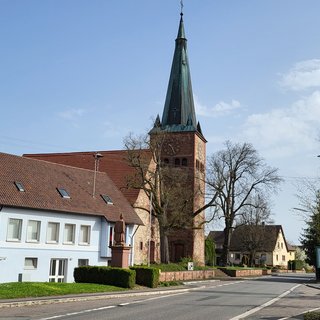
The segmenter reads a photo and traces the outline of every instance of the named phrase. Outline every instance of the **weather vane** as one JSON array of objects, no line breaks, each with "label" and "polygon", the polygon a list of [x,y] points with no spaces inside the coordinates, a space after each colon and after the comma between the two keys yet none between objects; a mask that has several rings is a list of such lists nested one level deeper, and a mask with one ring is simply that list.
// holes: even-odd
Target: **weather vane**
[{"label": "weather vane", "polygon": [[184,8],[183,0],[180,0],[181,12],[181,16],[183,13],[183,6]]}]

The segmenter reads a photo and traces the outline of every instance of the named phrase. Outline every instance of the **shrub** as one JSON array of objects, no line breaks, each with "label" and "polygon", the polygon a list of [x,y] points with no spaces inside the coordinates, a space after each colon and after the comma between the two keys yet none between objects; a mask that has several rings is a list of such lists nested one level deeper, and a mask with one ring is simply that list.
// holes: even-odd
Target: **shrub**
[{"label": "shrub", "polygon": [[136,272],[136,283],[140,285],[145,286],[152,288],[156,288],[158,286],[159,282],[159,275],[160,273],[158,268],[147,267],[139,266],[129,268]]},{"label": "shrub", "polygon": [[309,312],[305,314],[303,319],[306,320],[320,320],[320,312]]},{"label": "shrub", "polygon": [[301,260],[292,260],[288,261],[288,269],[291,270],[302,270],[304,266],[304,262]]},{"label": "shrub", "polygon": [[208,238],[205,241],[205,264],[208,266],[212,266],[214,265],[215,255],[215,244],[213,240]]},{"label": "shrub", "polygon": [[74,268],[74,276],[75,282],[82,283],[94,283],[112,285],[125,288],[133,288],[135,284],[135,279],[136,275],[134,270],[125,269],[119,268],[106,267],[92,266],[85,266],[81,267]]}]

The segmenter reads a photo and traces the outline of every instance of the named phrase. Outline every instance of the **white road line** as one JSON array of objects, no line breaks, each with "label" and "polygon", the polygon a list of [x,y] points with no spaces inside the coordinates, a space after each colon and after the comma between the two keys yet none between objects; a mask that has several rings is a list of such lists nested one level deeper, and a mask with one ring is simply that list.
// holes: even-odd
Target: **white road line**
[{"label": "white road line", "polygon": [[[318,308],[311,309],[298,314],[294,315],[295,316],[298,316],[306,314],[306,313],[320,310],[319,306]],[[286,320],[292,318],[293,316],[289,316],[289,317],[280,318],[279,320]]]},{"label": "white road line", "polygon": [[109,309],[117,307],[115,305],[113,306],[109,306],[97,308],[84,310],[82,311],[70,313],[63,314],[45,318],[41,318],[40,320],[48,320],[62,318],[68,316],[77,315],[91,312],[96,311]]},{"label": "white road line", "polygon": [[[200,286],[200,287],[184,289],[180,290],[184,292],[171,293],[169,294],[162,294],[161,296],[153,297],[141,300],[132,301],[132,302],[123,303],[115,305],[103,307],[91,309],[88,309],[77,312],[63,314],[39,319],[42,320],[50,320],[62,318],[68,316],[78,315],[81,314],[88,313],[96,311],[109,309],[119,307],[146,302],[148,301],[160,299],[169,297],[173,296],[182,295],[187,293],[191,293],[189,292],[202,289],[207,287],[205,286]],[[216,287],[220,287],[239,283],[244,281],[238,281],[234,282],[228,282],[220,285],[214,286]]]},{"label": "white road line", "polygon": [[257,312],[268,306],[269,306],[278,301],[282,298],[287,295],[300,286],[302,285],[300,283],[289,290],[281,294],[277,297],[271,300],[270,300],[258,307],[256,307],[246,312],[231,319],[229,320],[239,320],[245,318],[245,317]]},{"label": "white road line", "polygon": [[121,304],[103,307],[98,308],[88,309],[76,312],[68,313],[54,316],[45,318],[41,318],[40,320],[48,320],[57,319],[69,316],[79,315],[81,314],[88,313],[96,311],[104,310],[113,308],[125,306],[133,304],[142,303],[147,301],[165,298],[184,294],[189,293],[189,292],[185,291],[187,292],[182,292],[174,294],[174,293],[157,297],[152,297],[147,299],[141,300],[125,303],[121,303]]}]

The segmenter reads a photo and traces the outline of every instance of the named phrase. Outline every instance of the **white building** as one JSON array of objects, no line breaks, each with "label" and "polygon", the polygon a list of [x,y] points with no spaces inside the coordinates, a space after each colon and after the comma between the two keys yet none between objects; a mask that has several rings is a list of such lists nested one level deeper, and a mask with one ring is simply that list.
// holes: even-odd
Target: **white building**
[{"label": "white building", "polygon": [[126,223],[126,243],[132,246],[132,251],[129,259],[131,265],[134,258],[133,246],[134,234],[141,221],[128,202],[106,174],[99,172],[62,165],[0,153],[0,282],[33,281],[73,282],[73,271],[75,267],[83,265],[96,265],[107,266],[111,260],[111,251],[110,246],[113,240],[113,226],[122,214]]}]

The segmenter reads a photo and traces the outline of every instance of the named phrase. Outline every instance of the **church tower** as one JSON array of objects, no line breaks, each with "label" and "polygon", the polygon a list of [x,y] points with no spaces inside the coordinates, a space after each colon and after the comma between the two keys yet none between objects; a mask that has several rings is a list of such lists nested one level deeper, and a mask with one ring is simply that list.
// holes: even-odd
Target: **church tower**
[{"label": "church tower", "polygon": [[[205,176],[206,140],[203,135],[199,122],[197,124],[194,104],[193,95],[187,50],[187,40],[185,36],[183,17],[182,11],[181,15],[177,37],[175,41],[175,48],[169,81],[162,119],[158,115],[153,128],[150,132],[151,140],[159,132],[163,132],[166,136],[161,154],[162,161],[168,165],[185,167],[190,173],[190,185],[193,190],[194,195],[191,215],[205,204]],[[180,230],[169,236],[169,243],[170,261],[178,261],[185,257],[189,257],[203,265],[205,260],[204,253],[204,211],[193,218],[193,227],[188,229]]]}]

